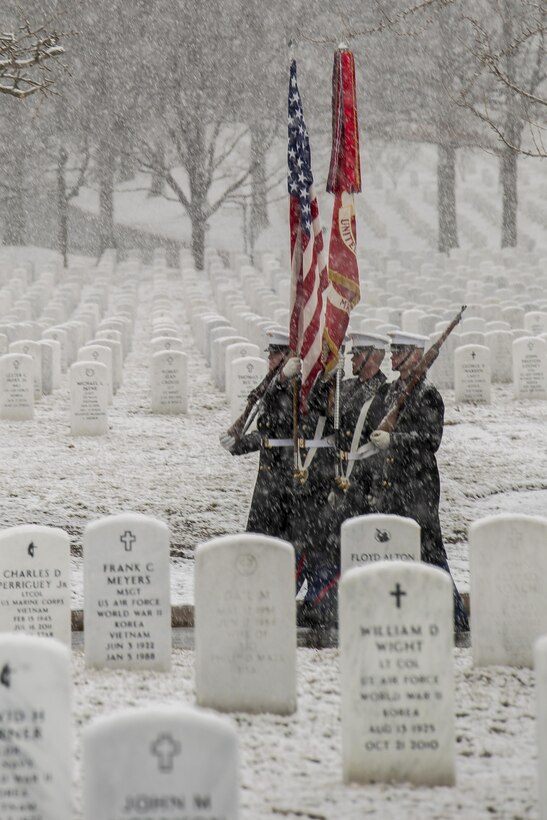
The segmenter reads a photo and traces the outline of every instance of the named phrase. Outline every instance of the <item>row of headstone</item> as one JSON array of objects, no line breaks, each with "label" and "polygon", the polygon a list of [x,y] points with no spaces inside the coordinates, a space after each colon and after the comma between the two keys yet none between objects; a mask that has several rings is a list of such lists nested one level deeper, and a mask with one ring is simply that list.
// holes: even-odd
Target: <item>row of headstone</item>
[{"label": "row of headstone", "polygon": [[[500,308],[491,304],[493,319],[488,322],[486,318],[475,316],[464,318],[457,332],[453,333],[445,344],[439,358],[430,370],[430,378],[441,388],[456,388],[457,401],[490,402],[490,383],[514,383],[514,396],[519,399],[546,398],[546,382],[547,356],[544,345],[547,311],[525,311],[523,307],[511,306]],[[400,327],[411,332],[431,334],[431,342],[436,341],[447,323],[440,314],[428,315],[422,310],[393,307],[389,309],[373,308],[376,318],[361,318],[359,330],[382,333]],[[358,306],[352,315],[353,324],[372,309]],[[463,347],[468,348],[466,354],[460,354],[456,362],[455,350]],[[387,363],[382,367],[389,379],[394,377]],[[470,306],[476,312],[481,309],[480,305]],[[481,312],[486,313],[489,306],[485,305]]]},{"label": "row of headstone", "polygon": [[[513,382],[515,398],[545,398],[545,359],[542,342],[547,326],[547,310],[534,310],[482,292],[482,280],[473,278],[471,268],[466,279],[460,259],[461,277],[456,284],[464,284],[473,300],[456,332],[449,337],[437,361],[430,370],[430,377],[438,387],[455,389],[457,401],[490,402],[490,384]],[[262,333],[271,324],[288,318],[286,309],[282,317],[278,312],[278,304],[270,299],[281,279],[288,282],[273,254],[262,254],[261,268],[253,268],[245,256],[235,255],[232,261],[233,269],[227,269],[215,250],[209,249],[205,253],[206,282],[202,279],[190,311],[194,311],[193,330],[201,350],[205,355],[206,323],[211,323],[217,336],[212,348],[238,340],[229,338],[234,329],[251,339],[253,333]],[[437,295],[438,311],[409,306],[408,291],[405,287],[405,296],[388,296],[391,280],[383,274],[385,307],[372,306],[363,301],[352,312],[349,329],[383,333],[399,328],[412,332],[430,335],[432,343],[439,337],[456,311],[450,286],[455,284],[451,267],[423,261],[415,281],[423,280],[423,287]],[[230,397],[232,380],[227,365],[222,372],[218,365],[219,357],[211,354],[213,382]],[[491,261],[476,254],[470,259],[479,260],[487,280],[497,277]],[[231,407],[231,419],[237,419],[249,391],[245,385],[236,408]],[[387,263],[389,275],[410,275],[400,262]],[[188,258],[181,262],[187,282],[197,280]],[[395,378],[387,356],[382,367],[389,380]],[[251,375],[253,362],[246,362],[236,379],[244,377],[244,366]],[[211,313],[211,298],[226,315]],[[452,285],[439,285],[435,277],[445,275]],[[468,348],[467,353],[454,356],[457,348]],[[542,292],[540,287],[535,293],[539,300]]]},{"label": "row of headstone", "polygon": [[[83,820],[130,817],[160,818],[167,816],[235,820],[239,817],[239,767],[237,734],[234,726],[225,719],[192,707],[155,705],[138,709],[130,709],[94,720],[83,729]],[[55,640],[15,635],[0,635],[0,708],[2,716],[2,742],[0,746],[0,817],[5,818],[33,818],[37,820],[71,820],[73,814],[72,785],[72,740],[70,658],[67,648]]]},{"label": "row of headstone", "polygon": [[[343,779],[358,782],[403,780],[422,785],[452,785],[455,775],[452,638],[452,590],[449,576],[439,569],[396,561],[347,572],[340,585],[340,636]],[[290,545],[265,538],[261,544],[248,535],[234,547],[228,543],[204,545],[200,558],[202,581],[210,576],[216,549],[236,586],[230,587],[228,577],[215,610],[196,613],[196,686],[198,703],[224,711],[291,713],[296,705],[294,595],[290,594],[294,559]],[[167,773],[199,750],[199,738],[193,736],[189,718],[184,725],[194,743],[184,738],[188,752],[181,761],[174,760],[183,751],[178,730],[184,728],[175,711],[164,707],[102,720],[84,731],[84,789],[85,817],[103,817],[106,798],[111,817],[121,799],[126,812],[155,808],[146,795],[157,796],[153,778],[155,771]],[[41,815],[45,818],[65,818],[70,766],[68,705],[69,675],[67,650],[54,642],[13,635],[0,637],[0,658],[4,685],[9,689],[9,706],[18,709],[18,730],[29,724],[23,749],[32,762],[33,781],[49,783],[56,793],[55,814]],[[271,571],[287,590],[285,602],[274,598],[275,583],[265,581]],[[20,779],[12,778],[20,787],[11,791],[11,799],[25,796]],[[212,809],[212,797],[199,789],[204,808]],[[126,759],[131,748],[131,767],[120,770],[119,761]],[[52,731],[61,721],[66,734]],[[3,784],[10,779],[7,759]],[[208,772],[219,772],[209,758]],[[224,746],[224,762],[232,758]],[[198,713],[192,713],[197,733]]]},{"label": "row of headstone", "polygon": [[[507,514],[480,519],[469,528],[470,576],[471,580],[470,597],[473,661],[477,665],[531,666],[534,642],[547,631],[547,577],[544,571],[544,545],[547,539],[547,518]],[[380,561],[395,560],[415,565],[420,559],[420,535],[418,525],[413,521],[395,516],[370,515],[347,520],[341,527],[341,565],[342,577],[350,569],[370,566]]]},{"label": "row of headstone", "polygon": [[69,272],[64,283],[60,281],[59,267],[53,262],[49,262],[34,282],[34,265],[23,263],[14,269],[12,278],[0,290],[0,418],[16,420],[27,420],[34,416],[34,404],[60,386],[62,363],[61,348],[59,342],[46,332],[52,322],[51,310],[56,298],[63,306],[63,310],[67,311],[75,307],[75,293],[79,287],[78,274],[74,271]]},{"label": "row of headstone", "polygon": [[[512,342],[510,347],[507,346],[503,362],[507,369],[503,367],[500,358],[494,360],[491,348],[475,344],[458,347],[454,350],[454,375],[455,397],[456,402],[489,403],[491,399],[491,387],[493,372],[496,367],[498,376],[504,376],[503,381],[513,381],[513,391],[516,399],[547,399],[547,341],[540,337],[529,337],[525,336]],[[512,356],[512,360],[506,359],[509,352]]]},{"label": "row of headstone", "polygon": [[[210,309],[225,277],[216,274],[224,271],[221,262],[212,254],[205,259],[212,278],[212,288],[204,286],[203,279],[199,281],[190,259],[181,257],[181,271],[187,296],[186,310],[196,345],[210,366],[214,383],[225,394],[230,407],[230,416],[232,421],[239,417],[247,402],[249,393],[265,375],[267,368],[264,354],[267,346],[266,330],[274,323],[252,313],[242,304],[224,304],[233,317],[234,321]],[[230,292],[230,286],[226,286],[222,293]],[[251,342],[252,337],[259,344]]]},{"label": "row of headstone", "polygon": [[[72,367],[70,378],[71,396],[71,429],[74,434],[95,434],[107,431],[105,401],[109,403],[121,384],[123,359],[130,347],[136,296],[136,279],[127,277],[120,290],[118,311],[104,318],[108,305],[110,283],[115,270],[115,256],[108,252],[101,261],[89,286],[84,285],[88,272],[83,269],[69,269],[64,280],[55,287],[55,274],[49,272],[42,275],[31,291],[42,284],[45,277],[50,288],[38,293],[46,296],[36,302],[37,320],[17,323],[14,315],[3,316],[4,322],[0,327],[7,342],[7,353],[0,357],[0,417],[17,420],[33,418],[35,403],[61,385],[61,373]],[[132,258],[127,263],[133,269],[138,268],[138,260]],[[21,326],[28,336],[19,339]]]},{"label": "row of headstone", "polygon": [[[204,670],[217,663],[217,674],[197,673],[205,681],[198,697],[206,697],[207,686],[216,686],[226,665],[228,677],[253,673],[270,684],[275,677],[271,668],[265,673],[259,658],[292,666],[280,647],[292,647],[295,639],[293,588],[294,556],[291,547],[274,539],[246,534],[221,538],[200,546],[196,553],[196,647]],[[92,667],[168,669],[170,664],[169,537],[164,523],[143,515],[126,513],[103,518],[89,525],[84,534],[84,593],[86,662]],[[476,664],[530,665],[534,640],[547,631],[546,574],[542,572],[542,550],[547,534],[547,519],[518,515],[504,515],[482,519],[473,524],[469,532],[473,653]],[[66,533],[56,528],[25,525],[0,532],[0,630],[54,637],[68,645],[70,641],[69,539]],[[420,531],[415,522],[395,516],[372,515],[348,520],[342,525],[341,574],[388,560],[417,565],[420,560]],[[224,697],[245,697],[246,688],[240,683]],[[216,656],[206,657],[211,646],[217,650]],[[212,606],[211,588],[217,589]],[[288,694],[279,701],[292,702]],[[283,636],[272,637],[279,628]]]},{"label": "row of headstone", "polygon": [[[123,364],[131,348],[137,301],[138,272],[141,260],[133,256],[123,265],[116,266],[114,256],[108,256],[99,268],[92,291],[86,294],[81,310],[91,318],[88,325],[89,335],[85,334],[82,346],[78,347],[76,361],[70,366],[71,430],[73,435],[105,435],[108,431],[108,408],[123,382]],[[110,284],[114,278],[119,280],[117,303],[112,305]],[[98,321],[93,322],[93,313]]]},{"label": "row of headstone", "polygon": [[[84,533],[84,604],[87,665],[115,668],[169,669],[171,648],[170,633],[169,545],[167,526],[160,521],[137,514],[122,514],[104,518],[89,524]],[[0,586],[3,592],[0,607],[0,632],[10,631],[54,638],[70,646],[71,638],[70,586],[69,580],[70,546],[68,534],[61,529],[34,525],[23,525],[0,532]]]},{"label": "row of headstone", "polygon": [[[449,785],[454,781],[454,732],[452,650],[452,588],[449,576],[440,570],[419,564],[405,540],[404,527],[416,547],[416,525],[379,517],[371,522],[353,522],[350,527],[369,526],[369,543],[361,543],[355,532],[351,538],[355,569],[345,570],[340,586],[340,635],[343,765],[345,781],[407,780],[416,784]],[[198,703],[222,711],[291,713],[296,707],[296,645],[293,585],[294,553],[291,546],[275,539],[247,534],[220,538],[199,547],[196,554],[196,690]],[[474,662],[531,665],[534,642],[547,631],[547,615],[541,559],[547,528],[547,520],[518,516],[501,516],[475,523],[470,532]],[[146,631],[156,613],[142,611],[141,606],[156,608],[161,599],[154,575],[165,553],[165,531],[144,529],[155,525],[139,516],[128,521],[121,516],[92,524],[83,550],[94,562],[95,575],[88,574],[93,600],[92,609],[86,608],[86,630],[101,632],[97,641],[120,655],[128,650],[128,641],[152,640],[154,635],[135,635],[135,630]],[[29,545],[28,534],[21,534],[22,551],[10,569],[12,578],[49,580],[48,566],[35,567],[31,576],[23,563],[37,557],[45,548],[37,533]],[[392,547],[390,552],[372,554],[372,540]],[[3,675],[21,667],[3,658]],[[127,655],[112,660],[124,666],[133,659]],[[111,658],[96,657],[96,665],[109,666]]]},{"label": "row of headstone", "polygon": [[[340,584],[342,740],[343,774],[345,782],[410,782],[416,785],[453,785],[455,781],[455,740],[453,663],[451,639],[452,595],[449,577],[437,568],[385,563],[375,567],[348,573]],[[192,707],[156,706],[128,710],[95,720],[83,729],[84,819],[89,820],[133,814],[160,818],[166,807],[181,812],[197,812],[203,820],[238,818],[239,765],[236,730],[228,721]],[[0,756],[0,816],[31,816],[46,820],[70,820],[72,809],[71,789],[72,771],[69,654],[62,645],[25,636],[0,636],[3,731],[14,742],[3,744]],[[544,783],[547,663],[547,637],[535,644],[541,817],[545,814],[547,796]]]},{"label": "row of headstone", "polygon": [[181,331],[173,314],[173,284],[169,282],[165,259],[156,253],[153,263],[152,301],[150,318],[151,324],[151,409],[153,413],[172,415],[188,413],[188,357],[184,349]]}]

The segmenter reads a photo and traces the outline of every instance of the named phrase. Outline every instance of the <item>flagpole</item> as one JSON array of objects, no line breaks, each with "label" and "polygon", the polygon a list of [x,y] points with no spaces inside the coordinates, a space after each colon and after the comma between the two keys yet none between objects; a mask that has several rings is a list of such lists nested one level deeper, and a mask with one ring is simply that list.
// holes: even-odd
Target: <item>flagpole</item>
[{"label": "flagpole", "polygon": [[292,399],[293,397],[293,478],[297,481],[300,477],[299,443],[299,414],[300,392],[299,388],[300,384],[300,379],[297,375],[293,380],[292,386],[293,390]]}]

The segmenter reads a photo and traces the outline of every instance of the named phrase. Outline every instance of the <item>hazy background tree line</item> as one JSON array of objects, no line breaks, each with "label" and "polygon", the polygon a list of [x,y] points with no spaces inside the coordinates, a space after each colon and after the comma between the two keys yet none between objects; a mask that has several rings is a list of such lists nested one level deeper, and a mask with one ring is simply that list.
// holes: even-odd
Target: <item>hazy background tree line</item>
[{"label": "hazy background tree line", "polygon": [[[4,244],[25,245],[45,236],[58,250],[99,250],[116,245],[113,200],[115,187],[144,171],[149,195],[175,198],[190,222],[195,264],[201,267],[208,220],[221,206],[238,204],[243,208],[251,248],[268,221],[268,201],[273,183],[283,175],[290,39],[299,69],[299,81],[314,152],[330,151],[332,52],[344,40],[355,53],[362,148],[367,169],[376,162],[396,166],[392,146],[400,142],[433,144],[437,150],[438,248],[444,252],[458,246],[456,207],[456,162],[459,149],[479,146],[498,156],[503,214],[500,246],[514,246],[518,241],[517,198],[518,155],[528,155],[531,162],[544,163],[546,118],[545,5],[531,0],[423,0],[415,5],[403,0],[355,4],[342,0],[329,4],[307,0],[263,4],[257,0],[97,0],[90,3],[28,0],[24,10],[28,20],[52,20],[54,29],[67,31],[62,67],[57,66],[48,94],[35,94],[24,101],[0,95],[0,119],[4,137],[0,146],[0,235]],[[99,191],[99,217],[83,221],[75,235],[76,216],[70,204],[84,185]],[[18,5],[7,2],[0,26],[1,31],[14,31],[21,21]]]}]

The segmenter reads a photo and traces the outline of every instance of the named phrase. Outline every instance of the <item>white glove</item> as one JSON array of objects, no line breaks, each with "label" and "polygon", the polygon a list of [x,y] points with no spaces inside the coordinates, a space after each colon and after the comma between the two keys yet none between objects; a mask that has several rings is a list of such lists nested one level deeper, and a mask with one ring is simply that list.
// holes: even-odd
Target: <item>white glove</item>
[{"label": "white glove", "polygon": [[290,379],[297,375],[301,372],[302,364],[301,359],[294,357],[289,359],[282,369],[283,376],[287,379]]},{"label": "white glove", "polygon": [[235,437],[227,433],[219,436],[219,440],[222,447],[226,450],[231,453],[233,448],[235,444]]},{"label": "white glove", "polygon": [[377,448],[381,450],[387,449],[390,445],[390,439],[391,437],[389,432],[379,430],[375,430],[375,431],[371,433],[370,440],[373,445]]}]

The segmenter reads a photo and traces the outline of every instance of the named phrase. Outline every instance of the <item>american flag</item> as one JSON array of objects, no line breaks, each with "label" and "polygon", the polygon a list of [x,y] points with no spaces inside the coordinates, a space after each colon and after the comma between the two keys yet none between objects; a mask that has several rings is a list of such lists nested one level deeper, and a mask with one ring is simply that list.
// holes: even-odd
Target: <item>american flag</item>
[{"label": "american flag", "polygon": [[290,347],[302,360],[302,375],[301,406],[305,409],[307,397],[319,372],[323,369],[322,356],[323,335],[325,316],[323,300],[323,293],[329,282],[317,199],[314,192],[309,137],[304,121],[303,110],[297,82],[296,61],[291,62],[288,104],[288,188],[290,204],[290,235],[292,280],[290,312]]}]

